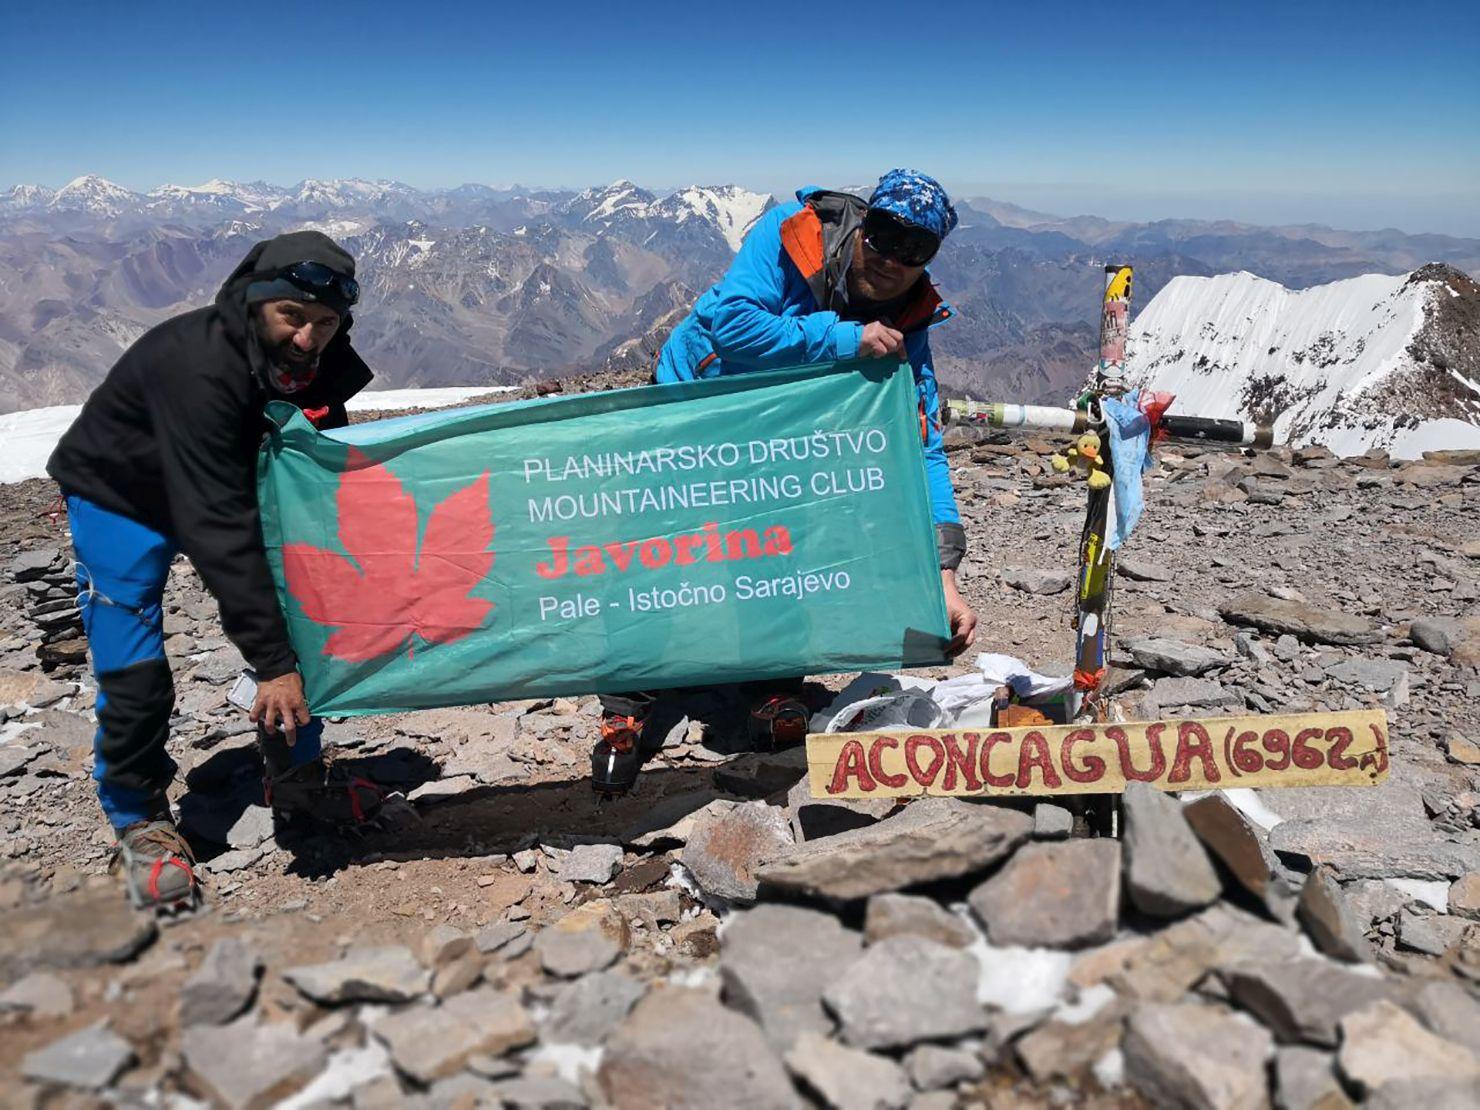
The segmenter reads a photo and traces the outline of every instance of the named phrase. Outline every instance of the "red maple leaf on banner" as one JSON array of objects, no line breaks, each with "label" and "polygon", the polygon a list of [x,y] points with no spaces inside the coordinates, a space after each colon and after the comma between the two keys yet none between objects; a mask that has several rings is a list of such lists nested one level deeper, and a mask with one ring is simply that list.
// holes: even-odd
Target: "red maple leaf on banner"
[{"label": "red maple leaf on banner", "polygon": [[323,648],[324,655],[360,663],[399,651],[414,636],[431,643],[451,643],[478,629],[493,606],[490,601],[468,595],[492,567],[494,526],[488,506],[489,473],[450,495],[434,507],[417,552],[418,512],[415,500],[394,474],[352,449],[336,493],[340,541],[351,558],[306,544],[284,544],[283,553],[287,589],[312,622],[336,628]]}]

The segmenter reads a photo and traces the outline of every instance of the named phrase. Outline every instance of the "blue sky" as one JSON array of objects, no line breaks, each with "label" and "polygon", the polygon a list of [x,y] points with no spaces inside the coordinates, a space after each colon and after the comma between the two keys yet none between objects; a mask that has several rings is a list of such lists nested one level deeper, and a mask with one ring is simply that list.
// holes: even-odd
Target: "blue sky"
[{"label": "blue sky", "polygon": [[582,186],[626,176],[651,187],[719,181],[784,192],[802,183],[855,184],[902,163],[934,172],[959,196],[983,194],[1050,211],[1139,219],[1188,216],[1480,234],[1480,2],[1017,4],[935,2],[811,4],[584,3],[394,3],[235,5],[11,2],[0,17],[0,183],[56,184],[93,171],[134,189],[220,177],[290,184],[305,177],[389,177],[427,188],[471,181]]}]

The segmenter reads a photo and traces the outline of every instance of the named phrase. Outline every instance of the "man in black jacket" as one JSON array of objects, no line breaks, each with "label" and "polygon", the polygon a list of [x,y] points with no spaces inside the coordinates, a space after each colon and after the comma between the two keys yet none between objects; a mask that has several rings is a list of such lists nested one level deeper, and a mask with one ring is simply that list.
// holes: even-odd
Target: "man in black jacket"
[{"label": "man in black jacket", "polygon": [[177,767],[165,750],[175,693],[163,646],[162,597],[172,557],[183,550],[218,603],[224,630],[242,653],[260,683],[251,718],[258,723],[267,771],[268,802],[280,813],[361,819],[380,804],[372,786],[327,769],[320,752],[321,725],[309,713],[264,551],[256,495],[255,460],[265,426],[262,407],[272,398],[292,401],[323,429],[346,425],[345,401],[369,383],[371,372],[349,344],[350,310],[358,296],[353,257],[320,232],[288,233],[255,245],[222,286],[213,305],[172,318],[148,332],[127,350],[92,396],[49,460],[48,471],[64,490],[78,567],[79,600],[98,684],[94,774],[102,807],[117,833],[121,868],[136,906],[193,902],[197,892],[190,851],[171,821],[165,794]]}]

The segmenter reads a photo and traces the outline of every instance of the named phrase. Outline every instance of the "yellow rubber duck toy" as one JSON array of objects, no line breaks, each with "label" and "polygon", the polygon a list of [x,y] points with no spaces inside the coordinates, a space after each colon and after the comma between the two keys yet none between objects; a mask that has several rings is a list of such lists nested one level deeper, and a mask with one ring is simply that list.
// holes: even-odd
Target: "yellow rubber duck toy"
[{"label": "yellow rubber duck toy", "polygon": [[1094,490],[1099,490],[1111,485],[1111,478],[1105,467],[1101,454],[1101,439],[1095,432],[1087,432],[1080,436],[1075,445],[1067,449],[1064,455],[1053,455],[1050,459],[1051,466],[1057,473],[1066,473],[1076,467],[1086,473],[1089,486]]}]

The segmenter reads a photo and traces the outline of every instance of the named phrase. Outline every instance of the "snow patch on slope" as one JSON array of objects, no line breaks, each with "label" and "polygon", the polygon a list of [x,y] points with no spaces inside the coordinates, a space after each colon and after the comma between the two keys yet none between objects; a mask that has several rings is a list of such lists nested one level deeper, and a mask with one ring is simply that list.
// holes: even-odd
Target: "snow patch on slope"
[{"label": "snow patch on slope", "polygon": [[1402,276],[1367,275],[1296,291],[1246,272],[1211,277],[1175,277],[1156,295],[1131,326],[1133,375],[1144,385],[1178,395],[1174,411],[1216,418],[1274,419],[1277,442],[1325,444],[1338,453],[1350,455],[1381,447],[1396,457],[1417,457],[1424,450],[1480,444],[1480,426],[1465,419],[1434,418],[1415,421],[1390,401],[1373,396],[1409,376],[1433,375],[1436,371],[1417,362],[1409,349],[1424,325],[1439,284]]}]

